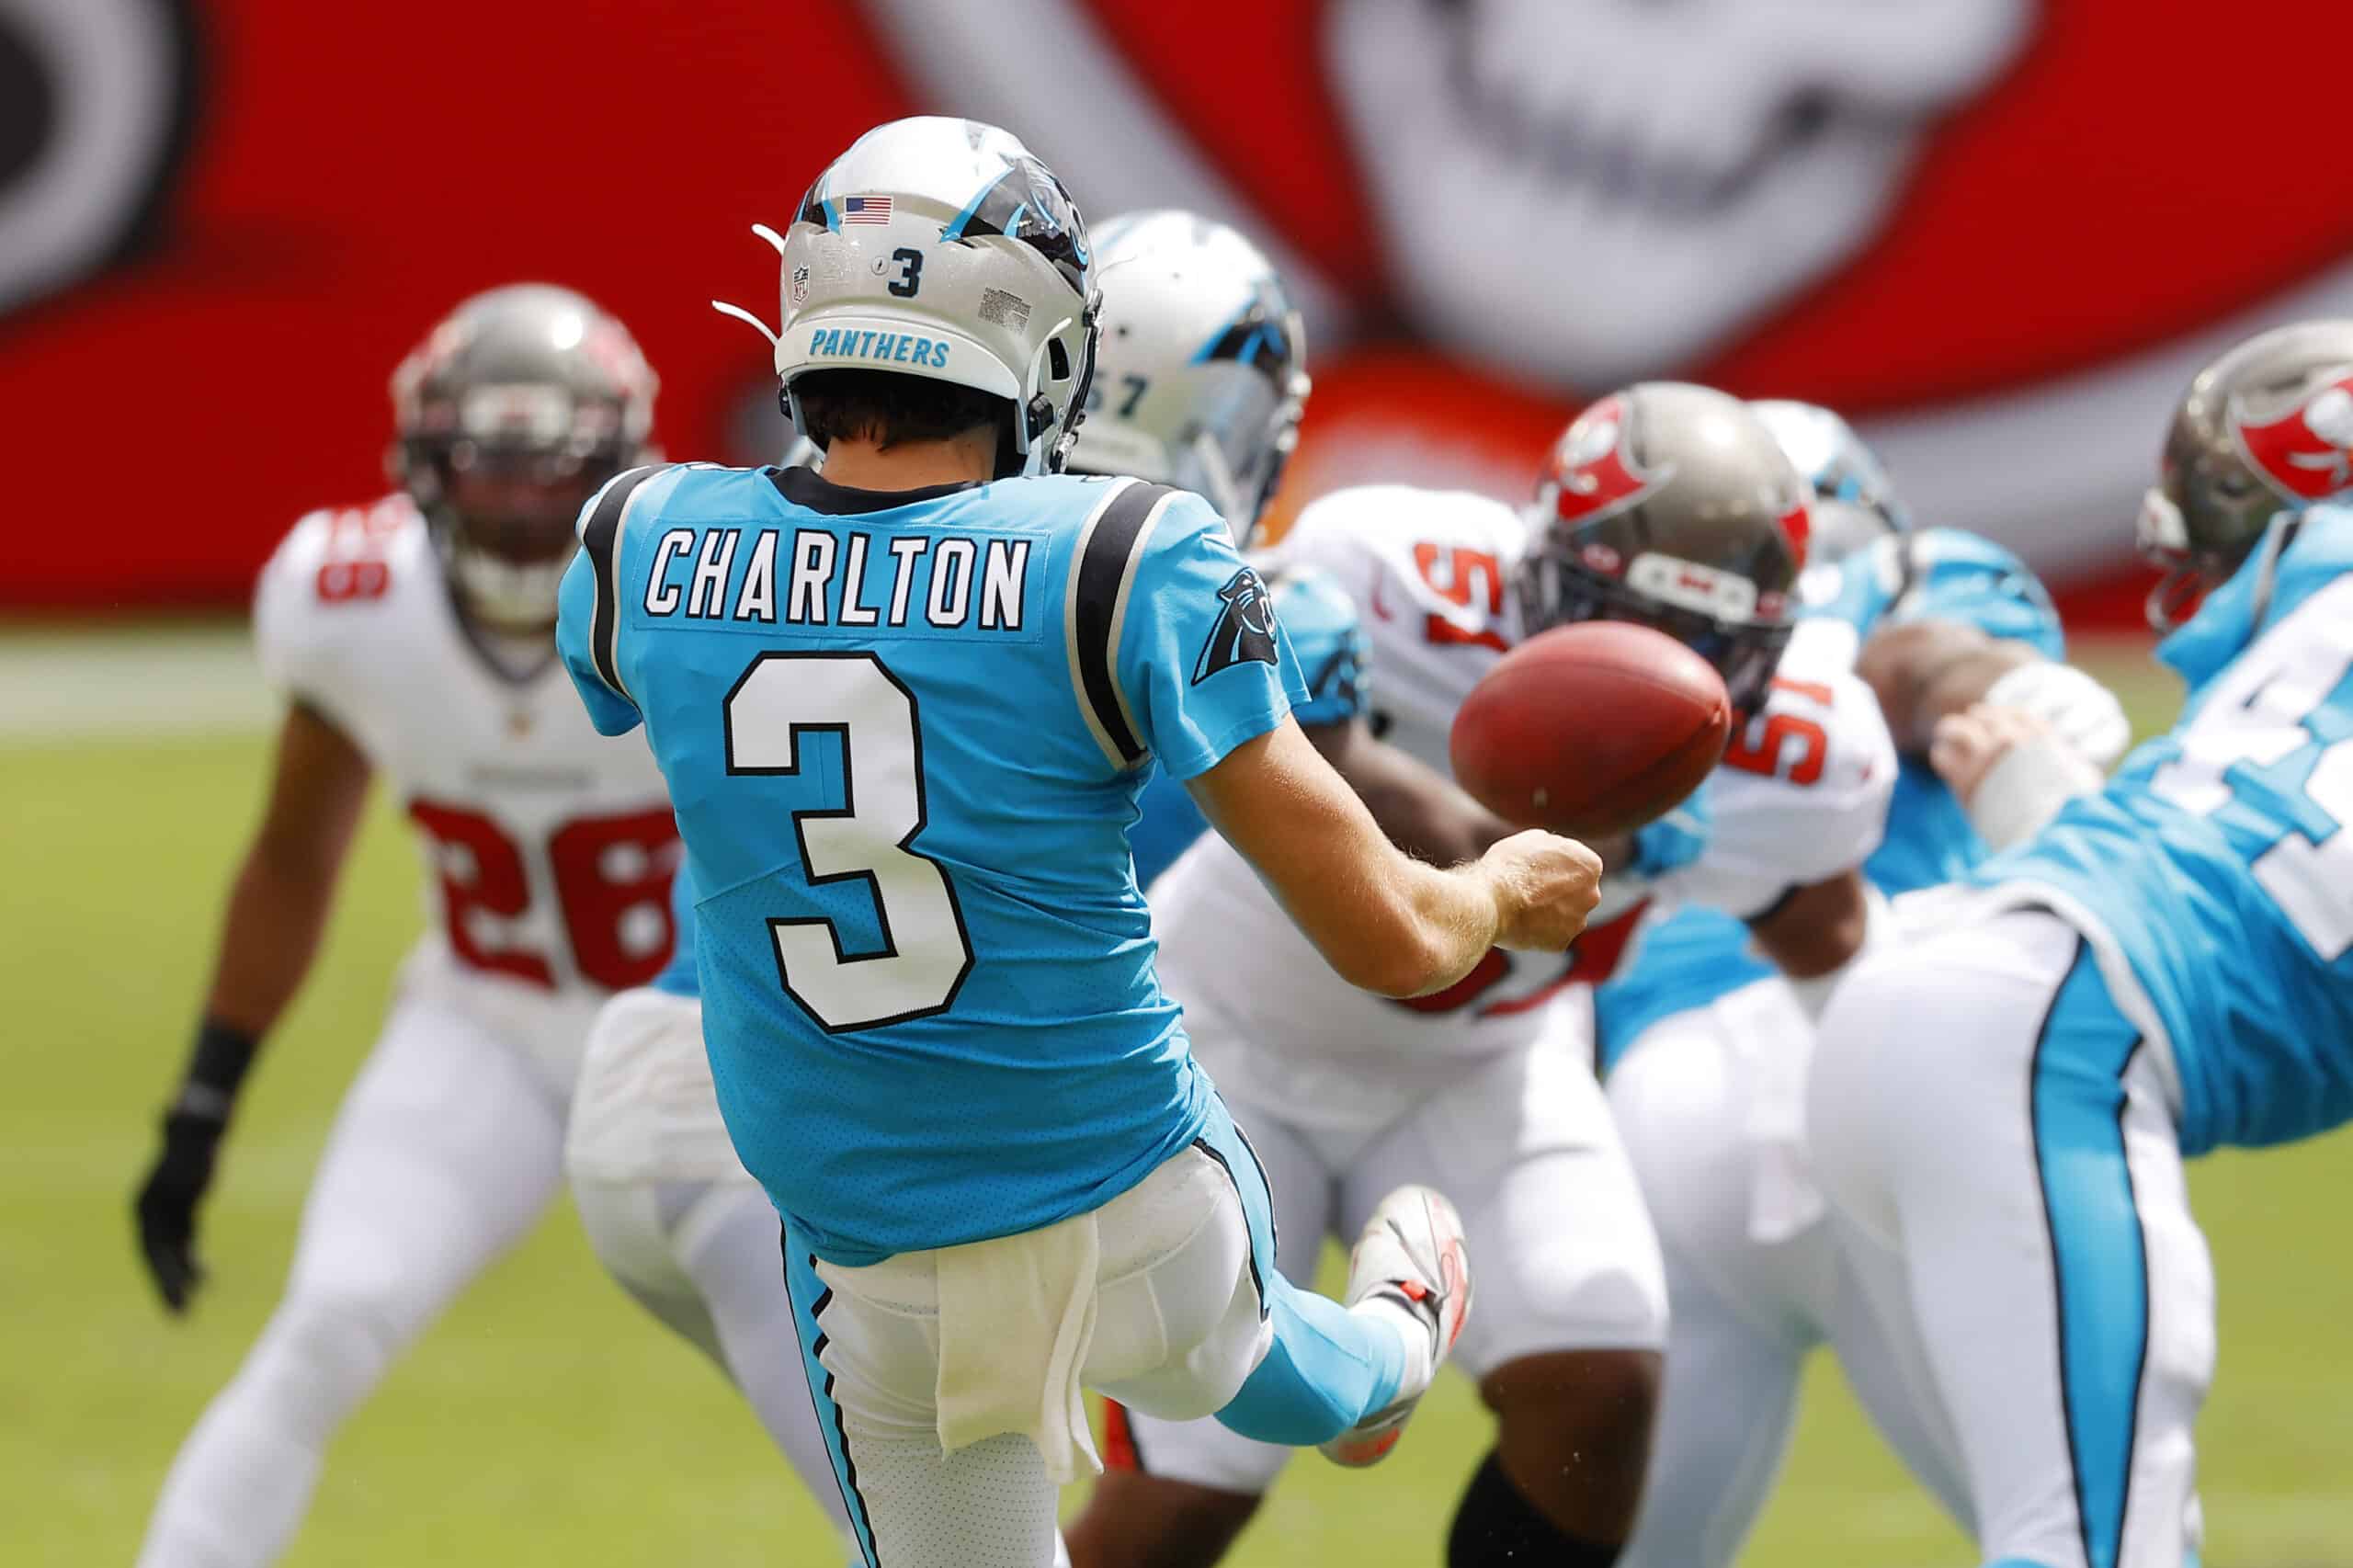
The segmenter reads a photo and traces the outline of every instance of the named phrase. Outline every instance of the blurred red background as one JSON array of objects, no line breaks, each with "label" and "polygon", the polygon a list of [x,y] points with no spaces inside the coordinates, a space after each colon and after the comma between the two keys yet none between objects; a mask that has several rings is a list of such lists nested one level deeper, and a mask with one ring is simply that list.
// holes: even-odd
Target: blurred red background
[{"label": "blurred red background", "polygon": [[[1935,107],[1878,102],[1856,59],[1827,59],[1776,122],[1795,138],[1829,115],[1842,136],[1918,134],[1856,241],[1687,342],[1510,363],[1474,325],[1479,278],[1545,271],[1549,252],[1527,239],[1556,188],[1466,164],[1463,191],[1435,190],[1420,227],[1380,179],[1399,147],[1365,130],[1366,82],[1347,77],[1342,33],[1356,26],[1480,28],[1482,6],[1407,0],[1021,0],[1002,9],[949,0],[629,0],[325,7],[303,0],[33,0],[76,21],[0,47],[0,82],[48,84],[0,131],[0,425],[11,436],[13,540],[0,605],[77,608],[233,603],[297,513],[378,493],[393,362],[460,295],[520,277],[578,286],[631,323],[665,381],[657,424],[671,454],[756,460],[773,452],[764,345],[708,308],[713,295],[775,313],[774,256],[745,228],[783,222],[815,171],[871,122],[910,112],[1049,104],[1037,127],[1000,114],[1062,169],[1090,215],[1206,189],[1313,280],[1318,395],[1291,494],[1381,472],[1515,489],[1544,440],[1607,374],[1680,372],[1753,394],[1813,396],[1864,416],[1925,519],[1985,527],[2072,580],[2117,582],[2173,390],[2211,346],[2265,319],[2331,307],[2353,313],[2353,161],[2344,156],[2340,90],[2353,22],[2340,0],[2249,0],[2224,12],[2182,0],[2055,0],[2018,9],[2017,39]],[[182,138],[154,113],[153,190],[114,198],[83,256],[16,273],[10,182],[67,151],[76,85],[117,45],[165,59],[192,108]],[[1672,243],[1708,245],[1726,278],[1755,264],[1764,231],[1691,220]],[[1562,49],[1620,26],[1620,0],[1582,0],[1561,12]],[[1688,25],[1755,26],[1760,0],[1699,0]],[[1568,260],[1556,287],[1571,313],[1608,294]],[[1995,0],[1913,0],[1925,28]],[[1427,309],[1435,273],[1475,296],[1452,311]]]}]

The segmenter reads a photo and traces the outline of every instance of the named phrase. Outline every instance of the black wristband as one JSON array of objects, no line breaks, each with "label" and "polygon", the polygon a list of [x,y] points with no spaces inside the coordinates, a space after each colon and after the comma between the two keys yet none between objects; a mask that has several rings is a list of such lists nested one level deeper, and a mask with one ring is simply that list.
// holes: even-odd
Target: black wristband
[{"label": "black wristband", "polygon": [[208,1017],[200,1023],[190,1062],[170,1113],[224,1122],[260,1044],[256,1038]]}]

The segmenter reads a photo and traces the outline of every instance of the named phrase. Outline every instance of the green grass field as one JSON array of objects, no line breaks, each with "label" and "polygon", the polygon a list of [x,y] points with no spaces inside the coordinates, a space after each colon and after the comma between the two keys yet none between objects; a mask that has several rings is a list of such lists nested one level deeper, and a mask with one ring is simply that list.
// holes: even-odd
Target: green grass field
[{"label": "green grass field", "polygon": [[[171,1453],[266,1317],[283,1276],[306,1181],[342,1086],[373,1038],[393,961],[419,926],[415,865],[397,818],[378,800],[348,879],[324,958],[247,1095],[204,1233],[213,1280],[189,1322],[167,1320],[134,1264],[126,1200],[149,1152],[153,1117],[184,1056],[227,873],[256,813],[266,753],[260,733],[235,728],[175,733],[135,722],[110,735],[66,739],[22,721],[0,728],[0,989],[9,1003],[0,1126],[0,1560],[19,1568],[130,1562]],[[562,1209],[436,1326],[342,1435],[291,1563],[306,1565],[724,1565],[838,1561],[822,1525],[747,1415],[700,1360],[635,1312],[597,1271],[569,1212]],[[2221,1370],[2201,1430],[2212,1568],[2313,1568],[2353,1560],[2353,1365],[2344,1339],[2353,1274],[2337,1204],[2353,1186],[2353,1146],[2340,1138],[2264,1155],[2205,1161],[2192,1181],[2221,1278]],[[1294,1467],[1235,1559],[1240,1564],[1437,1562],[1450,1502],[1487,1440],[1467,1387],[1456,1381],[1435,1398],[1397,1459],[1372,1475],[1353,1476],[1310,1460]],[[1971,1552],[1876,1446],[1828,1366],[1817,1366],[1793,1460],[1748,1561],[1770,1568],[1966,1564]],[[122,643],[0,637],[0,709],[44,670],[95,667]],[[2165,718],[2163,687],[2136,684],[2143,722]],[[181,643],[156,638],[138,645],[176,668]]]}]

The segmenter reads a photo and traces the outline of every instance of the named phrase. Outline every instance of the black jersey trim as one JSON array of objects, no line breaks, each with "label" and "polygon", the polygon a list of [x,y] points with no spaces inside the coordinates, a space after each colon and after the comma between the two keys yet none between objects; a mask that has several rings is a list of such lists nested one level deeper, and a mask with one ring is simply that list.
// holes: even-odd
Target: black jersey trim
[{"label": "black jersey trim", "polygon": [[769,480],[788,502],[824,515],[861,515],[924,503],[978,488],[978,482],[954,483],[892,492],[862,490],[834,483],[811,468],[797,467],[767,470]]},{"label": "black jersey trim", "polygon": [[1164,506],[1181,493],[1165,485],[1136,482],[1122,486],[1094,512],[1082,528],[1071,570],[1066,625],[1079,698],[1097,740],[1115,767],[1124,770],[1142,762],[1148,754],[1117,680],[1117,659],[1131,585],[1142,546]]},{"label": "black jersey trim", "polygon": [[581,531],[582,549],[588,555],[594,574],[596,592],[590,640],[592,659],[598,676],[617,695],[629,697],[618,669],[619,591],[618,583],[619,547],[621,526],[631,501],[646,481],[661,471],[660,465],[650,465],[625,472],[609,483]]}]

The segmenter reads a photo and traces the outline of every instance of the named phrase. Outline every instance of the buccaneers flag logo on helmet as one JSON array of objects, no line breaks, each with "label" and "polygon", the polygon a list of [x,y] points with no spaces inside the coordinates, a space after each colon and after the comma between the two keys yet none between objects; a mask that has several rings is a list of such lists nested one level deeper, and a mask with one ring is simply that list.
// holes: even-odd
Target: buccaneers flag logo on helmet
[{"label": "buccaneers flag logo on helmet", "polygon": [[2353,487],[2353,366],[2347,366],[2282,416],[2267,424],[2249,423],[2243,406],[2234,404],[2230,414],[2238,445],[2250,464],[2275,489],[2292,503],[2319,502]]},{"label": "buccaneers flag logo on helmet", "polygon": [[1590,406],[1565,432],[1552,456],[1547,482],[1557,487],[1553,505],[1559,518],[1573,525],[1592,521],[1634,506],[1672,475],[1671,466],[1647,472],[1637,465],[1629,449],[1628,405],[1623,396],[1612,395]]}]

